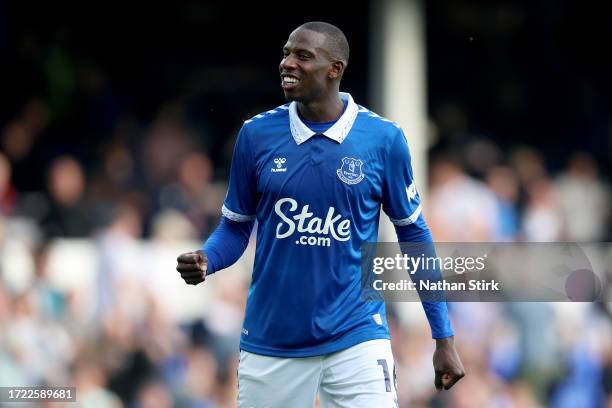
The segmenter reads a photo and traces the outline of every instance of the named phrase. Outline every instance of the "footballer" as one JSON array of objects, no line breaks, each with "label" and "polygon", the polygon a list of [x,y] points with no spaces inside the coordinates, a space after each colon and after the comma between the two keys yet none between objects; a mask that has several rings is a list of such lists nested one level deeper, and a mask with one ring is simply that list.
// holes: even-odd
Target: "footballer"
[{"label": "footballer", "polygon": [[[238,373],[238,407],[312,407],[318,392],[322,407],[393,407],[398,405],[394,377],[395,367],[383,301],[364,301],[361,297],[361,244],[376,241],[381,207],[394,224],[400,242],[432,242],[432,237],[421,212],[420,198],[415,187],[408,144],[401,129],[394,123],[357,104],[349,94],[340,92],[340,83],[349,59],[349,44],[341,30],[325,22],[308,22],[295,29],[285,43],[279,68],[281,84],[287,103],[245,121],[239,133],[232,158],[228,192],[223,205],[221,222],[200,250],[179,255],[177,268],[185,282],[194,285],[204,281],[206,277],[233,264],[246,249],[255,220],[257,224],[256,253],[240,342],[240,359]],[[433,357],[436,389],[448,389],[464,376],[464,369],[454,346],[454,333],[449,320],[446,302],[424,302],[423,306],[437,347]]]}]

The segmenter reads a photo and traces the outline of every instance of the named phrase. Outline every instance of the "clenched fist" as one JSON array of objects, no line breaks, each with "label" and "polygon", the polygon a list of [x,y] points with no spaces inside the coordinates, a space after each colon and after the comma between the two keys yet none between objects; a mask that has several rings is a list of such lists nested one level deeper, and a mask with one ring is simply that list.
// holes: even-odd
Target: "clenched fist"
[{"label": "clenched fist", "polygon": [[204,281],[207,273],[208,261],[206,254],[202,250],[198,250],[194,252],[184,253],[178,256],[177,260],[178,264],[176,270],[180,273],[182,278],[187,284],[196,285]]},{"label": "clenched fist", "polygon": [[435,378],[434,382],[435,386],[438,390],[448,390],[458,381],[465,376],[465,370],[454,345],[454,336],[436,340],[436,349],[434,353],[433,360],[435,374]]}]

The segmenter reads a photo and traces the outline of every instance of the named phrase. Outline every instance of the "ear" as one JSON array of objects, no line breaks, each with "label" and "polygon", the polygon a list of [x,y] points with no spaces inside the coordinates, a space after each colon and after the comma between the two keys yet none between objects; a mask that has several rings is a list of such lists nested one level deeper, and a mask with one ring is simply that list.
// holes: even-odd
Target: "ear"
[{"label": "ear", "polygon": [[345,67],[345,63],[342,61],[336,61],[332,63],[328,72],[328,78],[331,79],[337,79],[341,77]]}]

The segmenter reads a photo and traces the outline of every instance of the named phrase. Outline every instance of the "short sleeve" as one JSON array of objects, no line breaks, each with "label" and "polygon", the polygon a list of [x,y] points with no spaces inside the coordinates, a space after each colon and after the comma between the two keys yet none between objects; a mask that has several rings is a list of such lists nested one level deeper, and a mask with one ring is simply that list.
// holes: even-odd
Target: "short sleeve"
[{"label": "short sleeve", "polygon": [[223,205],[222,212],[224,216],[233,221],[240,222],[253,221],[256,217],[257,198],[256,191],[256,186],[255,167],[253,163],[253,152],[250,147],[249,142],[249,135],[244,125],[240,131],[234,149],[232,158],[228,191]]},{"label": "short sleeve", "polygon": [[398,226],[404,226],[425,223],[421,214],[422,209],[420,198],[414,180],[409,149],[407,142],[402,131],[398,130],[389,149],[385,165],[384,173],[383,177],[382,202],[384,212],[388,215],[392,223]]}]

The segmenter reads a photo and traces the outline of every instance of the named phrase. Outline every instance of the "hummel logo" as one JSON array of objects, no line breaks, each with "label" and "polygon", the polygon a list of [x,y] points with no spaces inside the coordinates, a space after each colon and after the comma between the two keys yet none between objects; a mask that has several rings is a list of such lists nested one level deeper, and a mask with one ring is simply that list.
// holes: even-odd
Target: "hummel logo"
[{"label": "hummel logo", "polygon": [[271,170],[273,172],[286,172],[288,168],[284,167],[283,167],[286,161],[286,158],[282,157],[278,157],[280,158],[274,158],[275,167],[272,167]]}]

